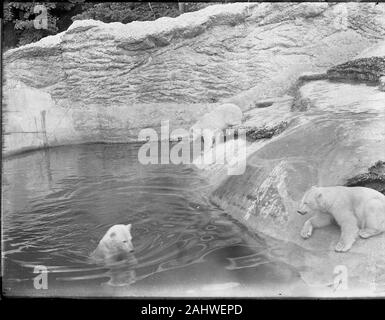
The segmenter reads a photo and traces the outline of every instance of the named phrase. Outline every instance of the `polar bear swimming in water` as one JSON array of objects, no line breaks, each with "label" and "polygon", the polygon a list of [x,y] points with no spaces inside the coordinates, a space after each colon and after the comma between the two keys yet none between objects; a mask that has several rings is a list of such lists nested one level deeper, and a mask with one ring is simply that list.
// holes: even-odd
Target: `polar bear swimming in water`
[{"label": "polar bear swimming in water", "polygon": [[346,187],[342,186],[326,187],[313,187],[305,193],[298,209],[298,213],[302,214],[311,213],[315,214],[312,218],[308,219],[304,224],[301,231],[301,236],[306,239],[311,236],[314,228],[320,228],[328,225],[335,221],[341,227],[341,235],[339,241],[335,247],[335,251],[340,252],[344,252],[348,251],[356,240],[358,236],[365,239],[379,234],[385,231],[385,196],[381,193],[373,189],[362,187]]},{"label": "polar bear swimming in water", "polygon": [[111,227],[106,233],[100,241],[96,249],[91,253],[91,259],[98,263],[102,263],[106,265],[112,265],[119,262],[130,258],[130,254],[134,249],[132,242],[131,229],[131,224],[123,225],[124,224],[119,224]]},{"label": "polar bear swimming in water", "polygon": [[193,140],[205,133],[210,134],[214,138],[217,133],[224,130],[229,127],[241,124],[243,115],[242,111],[236,104],[227,103],[217,107],[212,111],[204,115],[192,126],[190,130],[190,134],[193,138]]}]

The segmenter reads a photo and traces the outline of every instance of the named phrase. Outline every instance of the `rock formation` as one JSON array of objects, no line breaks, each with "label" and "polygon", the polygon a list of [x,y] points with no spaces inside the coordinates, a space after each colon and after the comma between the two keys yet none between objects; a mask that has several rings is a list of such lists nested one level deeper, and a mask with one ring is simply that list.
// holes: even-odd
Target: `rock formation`
[{"label": "rock formation", "polygon": [[347,61],[382,38],[385,32],[384,5],[356,3],[338,4],[316,3],[235,3],[210,6],[198,12],[187,13],[175,18],[161,18],[152,22],[112,23],[107,24],[91,20],[75,21],[67,31],[4,53],[4,86],[4,150],[6,155],[28,149],[72,143],[93,142],[124,142],[137,140],[139,129],[147,127],[159,128],[161,120],[169,120],[171,128],[188,127],[201,115],[213,109],[216,103],[233,102],[245,110],[254,106],[260,100],[284,94],[302,72],[325,72],[327,68]]}]

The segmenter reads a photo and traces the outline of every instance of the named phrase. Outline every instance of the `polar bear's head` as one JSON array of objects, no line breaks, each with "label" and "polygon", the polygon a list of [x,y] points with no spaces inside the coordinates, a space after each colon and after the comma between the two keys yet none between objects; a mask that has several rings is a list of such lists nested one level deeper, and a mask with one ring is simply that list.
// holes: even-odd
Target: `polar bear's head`
[{"label": "polar bear's head", "polygon": [[322,194],[321,190],[317,187],[313,186],[305,193],[301,201],[298,209],[297,212],[302,215],[313,212],[318,212],[323,206],[322,198]]},{"label": "polar bear's head", "polygon": [[120,224],[112,226],[106,233],[100,241],[96,249],[91,255],[92,259],[97,262],[107,263],[111,263],[118,262],[124,260],[128,257],[130,252],[134,250],[132,242],[131,229],[131,224],[125,225]]}]

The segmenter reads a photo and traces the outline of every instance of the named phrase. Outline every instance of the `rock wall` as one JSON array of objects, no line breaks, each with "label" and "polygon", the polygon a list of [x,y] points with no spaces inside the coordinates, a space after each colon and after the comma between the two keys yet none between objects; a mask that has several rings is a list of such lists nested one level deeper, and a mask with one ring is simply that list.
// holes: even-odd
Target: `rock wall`
[{"label": "rock wall", "polygon": [[171,128],[188,127],[198,116],[210,110],[219,102],[234,102],[244,109],[252,108],[259,100],[283,94],[303,71],[317,72],[348,60],[383,37],[385,30],[385,6],[381,4],[348,3],[344,4],[310,3],[236,3],[210,6],[198,12],[187,13],[175,18],[161,18],[152,22],[113,23],[107,24],[92,20],[76,21],[67,31],[4,53],[4,155],[28,149],[72,143],[97,142],[124,142],[136,140],[140,129],[147,127],[159,128],[160,120],[169,120]]}]

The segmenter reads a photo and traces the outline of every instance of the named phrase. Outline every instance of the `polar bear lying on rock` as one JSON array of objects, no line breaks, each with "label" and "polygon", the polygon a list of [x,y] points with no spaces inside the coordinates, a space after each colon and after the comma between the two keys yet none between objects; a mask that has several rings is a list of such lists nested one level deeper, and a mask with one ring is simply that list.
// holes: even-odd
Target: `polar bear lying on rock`
[{"label": "polar bear lying on rock", "polygon": [[220,131],[222,131],[229,127],[241,124],[243,115],[242,111],[236,104],[227,103],[217,107],[212,111],[206,114],[201,118],[192,126],[190,130],[190,134],[194,140],[199,136],[203,135],[205,132],[213,137]]},{"label": "polar bear lying on rock", "polygon": [[111,227],[106,233],[100,241],[97,247],[91,255],[91,259],[98,263],[103,263],[109,265],[125,260],[130,257],[130,253],[134,250],[132,242],[131,229],[131,224],[125,225],[119,224]]},{"label": "polar bear lying on rock", "polygon": [[306,239],[311,236],[314,228],[320,228],[328,225],[335,221],[341,227],[341,237],[335,248],[336,252],[346,252],[351,248],[358,236],[365,239],[379,234],[385,231],[385,196],[379,192],[373,189],[362,187],[350,187],[337,186],[333,187],[313,187],[305,193],[298,209],[298,213],[302,214],[311,213],[315,214],[312,218],[308,219],[304,224],[301,231],[301,236]]}]

